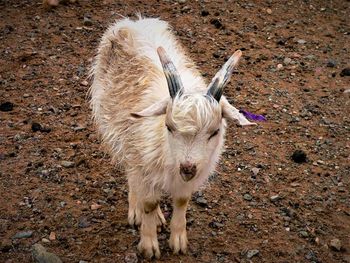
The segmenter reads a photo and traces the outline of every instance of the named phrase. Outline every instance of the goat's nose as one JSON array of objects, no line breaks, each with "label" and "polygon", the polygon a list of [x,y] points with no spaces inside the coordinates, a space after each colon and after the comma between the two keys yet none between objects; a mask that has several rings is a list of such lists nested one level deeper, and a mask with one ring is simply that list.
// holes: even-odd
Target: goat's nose
[{"label": "goat's nose", "polygon": [[197,172],[197,168],[195,164],[188,162],[184,163],[181,163],[180,166],[180,173],[184,181],[186,181],[186,182],[190,180],[195,176]]}]

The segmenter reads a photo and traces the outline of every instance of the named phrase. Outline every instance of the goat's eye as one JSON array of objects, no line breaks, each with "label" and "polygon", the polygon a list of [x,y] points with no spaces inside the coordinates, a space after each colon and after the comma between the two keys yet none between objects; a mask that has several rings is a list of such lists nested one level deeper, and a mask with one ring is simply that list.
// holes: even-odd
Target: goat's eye
[{"label": "goat's eye", "polygon": [[172,129],[169,127],[170,126],[166,124],[166,127],[169,132],[172,133]]},{"label": "goat's eye", "polygon": [[215,136],[219,133],[220,129],[218,129],[214,131],[210,136],[208,140],[209,140]]}]

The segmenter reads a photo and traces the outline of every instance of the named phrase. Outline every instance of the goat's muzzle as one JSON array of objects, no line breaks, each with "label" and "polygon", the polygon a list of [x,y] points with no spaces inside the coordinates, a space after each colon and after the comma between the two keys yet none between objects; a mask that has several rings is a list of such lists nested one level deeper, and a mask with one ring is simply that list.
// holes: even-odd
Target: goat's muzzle
[{"label": "goat's muzzle", "polygon": [[183,180],[186,182],[190,181],[190,180],[194,178],[197,172],[197,168],[196,165],[188,162],[187,162],[183,164],[180,164],[180,174]]}]

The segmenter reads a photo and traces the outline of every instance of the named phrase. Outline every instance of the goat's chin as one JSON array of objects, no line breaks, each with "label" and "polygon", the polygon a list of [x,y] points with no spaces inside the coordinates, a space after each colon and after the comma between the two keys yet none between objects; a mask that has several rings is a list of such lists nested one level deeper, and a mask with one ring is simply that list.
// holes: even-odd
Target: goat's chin
[{"label": "goat's chin", "polygon": [[192,174],[180,172],[181,178],[182,176],[183,181],[188,182],[193,179],[196,175],[197,174],[194,174],[190,173]]}]

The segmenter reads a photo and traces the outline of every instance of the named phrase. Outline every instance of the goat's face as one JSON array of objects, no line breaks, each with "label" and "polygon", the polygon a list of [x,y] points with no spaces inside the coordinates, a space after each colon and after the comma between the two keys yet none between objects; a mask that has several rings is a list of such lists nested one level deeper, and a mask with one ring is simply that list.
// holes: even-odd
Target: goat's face
[{"label": "goat's face", "polygon": [[184,181],[189,181],[215,160],[223,142],[224,128],[224,121],[222,117],[222,110],[220,105],[213,99],[202,94],[183,94],[168,103],[164,127],[166,133],[171,157],[176,168]]}]

